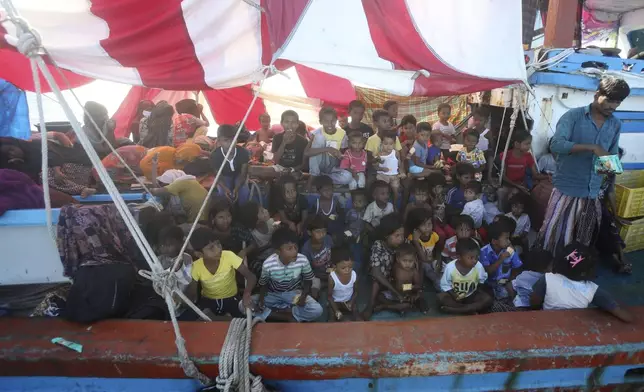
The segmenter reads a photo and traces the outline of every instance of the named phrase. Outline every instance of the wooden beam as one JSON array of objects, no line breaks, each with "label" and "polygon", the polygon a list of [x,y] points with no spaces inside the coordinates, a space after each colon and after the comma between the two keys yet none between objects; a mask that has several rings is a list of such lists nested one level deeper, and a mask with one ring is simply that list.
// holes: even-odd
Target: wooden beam
[{"label": "wooden beam", "polygon": [[579,3],[575,0],[549,0],[546,24],[545,24],[544,47],[553,48],[566,48],[573,47],[576,39],[575,34],[578,23],[578,9]]},{"label": "wooden beam", "polygon": [[[593,368],[610,365],[642,366],[644,362],[644,306],[629,309],[637,319],[629,325],[597,310],[512,312],[474,316],[433,318],[418,320],[384,322],[260,324],[254,329],[250,361],[252,372],[270,380],[323,380],[349,378],[371,378],[470,374],[575,368]],[[111,320],[96,323],[90,327],[53,319],[3,318],[0,324],[0,376],[47,376],[133,378],[185,378],[178,361],[172,326],[169,322]],[[192,322],[181,324],[181,330],[186,340],[188,352],[203,372],[212,378],[217,374],[219,354],[228,328],[228,322]],[[84,345],[81,354],[50,342],[53,337],[61,337]]]}]

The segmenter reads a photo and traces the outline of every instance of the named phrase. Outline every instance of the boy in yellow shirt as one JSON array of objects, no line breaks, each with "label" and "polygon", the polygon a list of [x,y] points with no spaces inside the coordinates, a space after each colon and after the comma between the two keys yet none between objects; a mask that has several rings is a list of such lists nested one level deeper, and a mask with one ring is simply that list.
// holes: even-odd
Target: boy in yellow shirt
[{"label": "boy in yellow shirt", "polygon": [[337,127],[337,112],[332,107],[323,107],[319,113],[319,120],[322,127],[314,131],[307,147],[304,152],[304,157],[309,159],[309,170],[310,176],[307,185],[307,191],[311,191],[314,178],[322,175],[326,175],[330,177],[334,184],[343,185],[348,185],[353,179],[351,172],[340,168],[340,163],[343,155],[341,151],[348,147],[348,143],[345,130],[341,128]]},{"label": "boy in yellow shirt", "polygon": [[202,310],[209,309],[216,315],[223,315],[228,314],[234,317],[244,317],[240,310],[235,270],[239,272],[246,280],[246,286],[243,294],[242,303],[245,308],[251,308],[251,293],[257,282],[256,276],[243,264],[243,260],[231,251],[223,250],[220,242],[212,230],[205,228],[199,228],[194,232],[190,241],[196,255],[200,258],[193,263],[191,272],[192,281],[187,291],[190,298],[196,298],[199,287],[201,288],[201,296],[197,302],[197,306]]}]

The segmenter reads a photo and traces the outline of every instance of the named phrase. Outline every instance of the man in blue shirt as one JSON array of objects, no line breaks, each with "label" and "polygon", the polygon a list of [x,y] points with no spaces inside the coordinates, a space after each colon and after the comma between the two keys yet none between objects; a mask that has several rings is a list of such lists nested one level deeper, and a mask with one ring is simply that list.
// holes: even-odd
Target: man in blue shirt
[{"label": "man in blue shirt", "polygon": [[630,88],[624,80],[611,77],[602,77],[592,103],[588,106],[572,109],[563,115],[558,122],[556,131],[550,143],[551,152],[556,155],[557,168],[553,178],[554,189],[549,201],[545,219],[538,236],[545,249],[555,253],[571,242],[578,241],[587,246],[590,245],[598,231],[601,217],[601,204],[598,198],[603,176],[595,172],[594,165],[597,156],[617,155],[618,151],[621,123],[613,114],[622,101],[630,94]]}]

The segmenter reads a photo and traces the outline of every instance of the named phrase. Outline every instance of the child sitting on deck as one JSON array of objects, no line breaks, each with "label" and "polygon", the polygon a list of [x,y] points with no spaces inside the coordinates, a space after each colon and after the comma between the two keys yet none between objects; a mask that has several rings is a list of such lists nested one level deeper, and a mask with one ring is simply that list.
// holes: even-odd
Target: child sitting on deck
[{"label": "child sitting on deck", "polygon": [[421,122],[418,126],[416,135],[416,139],[409,151],[411,158],[409,161],[409,175],[416,178],[424,178],[437,169],[432,165],[427,164],[427,158],[429,151],[428,143],[431,135],[431,126],[426,122]]},{"label": "child sitting on deck", "polygon": [[352,208],[346,213],[346,225],[349,231],[351,232],[352,242],[357,242],[361,236],[364,230],[365,222],[363,218],[367,204],[367,197],[363,189],[359,189],[351,191],[351,200]]},{"label": "child sitting on deck", "polygon": [[447,192],[446,203],[451,210],[448,216],[451,216],[462,211],[466,202],[464,194],[465,185],[474,180],[474,176],[476,171],[470,163],[460,162],[455,165],[454,169],[456,181],[455,186]]},{"label": "child sitting on deck", "polygon": [[582,309],[593,305],[609,313],[624,322],[631,322],[633,318],[629,312],[619,306],[609,293],[590,280],[594,278],[596,259],[591,249],[578,242],[573,242],[565,247],[560,255],[556,256],[553,267],[553,272],[548,272],[534,284],[530,302],[533,308],[543,307],[544,310],[571,309]]},{"label": "child sitting on deck", "polygon": [[352,174],[352,179],[349,185],[349,189],[365,188],[367,159],[367,154],[364,148],[364,139],[361,132],[354,131],[349,134],[349,148],[345,151],[342,159],[340,163],[340,168],[347,170]]},{"label": "child sitting on deck", "polygon": [[445,203],[445,188],[447,183],[444,175],[440,173],[433,173],[428,176],[426,180],[428,185],[429,191],[429,199],[441,203]]},{"label": "child sitting on deck", "polygon": [[309,160],[309,167],[310,177],[307,184],[307,189],[310,193],[315,178],[324,175],[329,176],[332,180],[332,184],[345,185],[350,183],[353,177],[350,172],[339,167],[342,156],[341,150],[347,149],[348,145],[346,133],[342,128],[337,127],[337,113],[334,108],[324,107],[319,111],[319,120],[322,127],[314,131],[304,154]]},{"label": "child sitting on deck", "polygon": [[512,281],[513,297],[513,306],[517,309],[522,309],[526,310],[530,308],[530,298],[532,293],[532,289],[534,285],[539,279],[543,277],[545,273],[551,271],[553,258],[550,252],[542,249],[529,252],[525,257],[524,267],[522,272]]},{"label": "child sitting on deck", "polygon": [[343,237],[338,237],[344,230],[344,211],[338,199],[334,196],[333,187],[333,182],[330,177],[322,175],[316,178],[315,182],[319,195],[315,205],[310,208],[310,215],[315,216],[319,216],[323,218],[331,235],[337,237],[336,240]]},{"label": "child sitting on deck", "polygon": [[289,229],[295,232],[299,235],[303,233],[305,229],[304,225],[308,217],[308,203],[306,197],[297,191],[297,182],[295,178],[289,175],[281,177],[280,182],[281,197],[278,199],[276,209],[278,211],[281,222],[289,227]]},{"label": "child sitting on deck", "polygon": [[500,209],[504,212],[508,199],[518,192],[529,195],[529,191],[526,180],[526,171],[530,170],[533,181],[548,178],[548,176],[537,172],[535,161],[530,151],[532,140],[532,136],[526,131],[519,130],[514,133],[512,140],[512,148],[505,157],[503,152],[499,154],[500,161],[505,161],[505,169],[502,180],[502,186],[499,190],[499,201]]},{"label": "child sitting on deck", "polygon": [[482,199],[481,201],[482,190],[482,186],[480,182],[476,181],[472,181],[464,186],[464,194],[466,202],[461,214],[470,216],[474,222],[474,228],[478,229],[482,226],[485,213],[485,209]]},{"label": "child sitting on deck", "polygon": [[423,180],[416,180],[412,182],[410,192],[413,197],[414,201],[410,203],[407,203],[403,217],[406,220],[410,211],[417,208],[422,208],[426,209],[431,212],[432,210],[431,206],[429,203],[430,200],[429,195],[429,190],[427,181]]},{"label": "child sitting on deck", "polygon": [[474,130],[467,130],[464,137],[464,145],[462,150],[458,152],[456,158],[457,162],[462,162],[469,163],[476,169],[475,178],[477,181],[481,181],[483,172],[486,166],[486,159],[484,153],[476,147],[479,140],[479,133]]},{"label": "child sitting on deck", "polygon": [[239,220],[242,225],[249,230],[252,237],[255,248],[252,255],[248,255],[249,258],[248,263],[252,272],[256,274],[261,273],[261,268],[264,260],[270,256],[274,251],[271,246],[271,237],[277,226],[267,210],[255,202],[249,202],[239,207]]},{"label": "child sitting on deck", "polygon": [[437,245],[439,242],[439,235],[433,231],[433,217],[431,212],[423,208],[414,208],[410,213],[405,222],[406,230],[408,234],[407,240],[413,245],[416,250],[421,265],[421,269],[424,275],[433,283],[438,292],[440,285],[440,280],[441,274],[435,270],[441,270],[441,260],[436,258]]},{"label": "child sitting on deck", "polygon": [[440,131],[442,136],[442,143],[440,147],[446,157],[450,155],[450,149],[452,143],[456,142],[455,136],[456,132],[455,128],[453,124],[448,121],[451,115],[451,107],[448,103],[443,103],[438,106],[438,111],[439,121],[434,123],[432,129]]},{"label": "child sitting on deck", "polygon": [[489,277],[488,282],[492,289],[496,300],[500,300],[508,298],[511,287],[511,280],[518,275],[519,269],[523,264],[515,250],[511,247],[510,236],[510,232],[507,226],[500,221],[489,226],[488,231],[488,235],[490,243],[481,249],[480,262],[484,267]]},{"label": "child sitting on deck", "polygon": [[265,320],[270,316],[273,310],[291,310],[286,317],[278,312],[273,317],[277,319],[281,318],[285,321],[307,322],[314,321],[322,315],[323,309],[319,303],[309,295],[314,275],[309,262],[305,256],[298,253],[298,235],[287,228],[280,228],[273,232],[272,245],[276,252],[264,261],[259,282],[260,294],[253,296],[253,301],[259,311],[255,316]]},{"label": "child sitting on deck", "polygon": [[406,178],[403,161],[399,152],[395,150],[395,144],[397,137],[394,132],[387,132],[382,135],[382,141],[378,155],[373,157],[377,162],[377,172],[376,179],[384,182],[390,185],[392,189],[394,206],[396,208],[399,195],[400,185],[400,180]]},{"label": "child sitting on deck", "polygon": [[[257,281],[256,276],[242,263],[242,259],[230,251],[222,249],[221,243],[210,229],[200,228],[194,231],[190,241],[195,252],[200,258],[193,263],[191,273],[192,281],[187,291],[190,293],[189,298],[196,298],[199,286],[202,294],[196,304],[201,309],[208,309],[217,315],[229,314],[234,317],[243,317],[243,312],[239,309],[250,308],[251,304],[251,293]],[[238,297],[238,289],[236,279],[236,270],[247,280],[241,304]]]},{"label": "child sitting on deck", "polygon": [[362,219],[364,220],[367,229],[372,232],[380,223],[382,217],[394,212],[394,207],[390,201],[390,187],[386,182],[378,180],[372,184],[372,196],[374,201],[367,206]]},{"label": "child sitting on deck", "polygon": [[239,146],[234,146],[228,158],[226,156],[237,131],[237,127],[230,125],[222,125],[218,128],[217,135],[217,148],[211,153],[210,160],[213,169],[216,173],[223,166],[220,179],[217,184],[217,190],[218,194],[227,198],[232,203],[238,202],[243,203],[249,200],[250,192],[247,182],[248,170],[250,155],[249,151]]},{"label": "child sitting on deck", "polygon": [[309,238],[304,244],[301,249],[301,253],[307,257],[315,276],[312,283],[311,295],[317,300],[319,292],[322,288],[322,284],[327,282],[331,261],[333,243],[333,239],[327,233],[327,223],[322,217],[317,216],[312,219],[308,225],[308,230]]},{"label": "child sitting on deck", "polygon": [[446,313],[457,314],[473,314],[485,311],[492,305],[493,299],[478,286],[483,284],[487,278],[487,274],[484,268],[478,260],[480,251],[478,244],[472,239],[464,239],[458,241],[456,248],[458,258],[447,264],[443,273],[441,281],[441,286],[442,292],[438,296],[438,301],[441,306],[441,310]]},{"label": "child sitting on deck", "polygon": [[[402,301],[406,297],[391,284],[390,280],[395,259],[395,251],[404,241],[404,228],[399,216],[393,213],[383,217],[376,231],[378,239],[373,244],[371,248],[370,263],[370,267],[372,279],[372,288],[369,302],[364,312],[364,319],[369,320],[374,310],[374,306],[380,304],[378,300],[380,292],[385,290],[389,290],[397,300]],[[381,305],[378,309],[382,309]]]},{"label": "child sitting on deck", "polygon": [[452,225],[455,235],[447,239],[445,242],[444,248],[441,255],[444,265],[457,258],[458,254],[456,250],[456,246],[457,242],[466,239],[472,238],[474,234],[474,223],[472,218],[467,215],[462,215],[455,217],[452,221]]},{"label": "child sitting on deck", "polygon": [[396,259],[393,270],[393,276],[394,286],[397,291],[402,294],[402,299],[397,298],[392,292],[386,291],[382,292],[383,298],[382,303],[391,302],[387,305],[376,306],[373,310],[377,312],[385,308],[392,310],[396,310],[403,316],[406,310],[417,309],[423,313],[427,313],[429,309],[427,304],[423,296],[423,280],[420,269],[418,265],[416,251],[412,245],[408,244],[401,244],[396,250]]},{"label": "child sitting on deck", "polygon": [[528,237],[531,227],[531,222],[527,213],[525,213],[525,208],[527,203],[526,198],[523,194],[517,194],[510,199],[509,203],[511,207],[511,211],[505,215],[516,222],[515,230],[511,234],[511,241],[517,248],[518,253],[521,253],[529,248],[528,245]]},{"label": "child sitting on deck", "polygon": [[349,249],[342,247],[332,249],[331,256],[331,262],[333,266],[333,271],[329,274],[328,283],[328,289],[329,321],[345,321],[348,314],[354,322],[361,319],[357,306],[357,275],[353,267],[353,263]]}]

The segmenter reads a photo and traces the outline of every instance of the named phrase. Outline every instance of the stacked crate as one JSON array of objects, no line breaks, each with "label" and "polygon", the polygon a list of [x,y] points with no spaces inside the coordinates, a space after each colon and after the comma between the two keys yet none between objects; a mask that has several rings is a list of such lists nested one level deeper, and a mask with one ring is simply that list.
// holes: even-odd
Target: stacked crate
[{"label": "stacked crate", "polygon": [[644,217],[644,186],[644,170],[633,170],[631,171],[626,171],[622,174],[617,176],[615,189],[616,199],[617,215],[623,218],[627,218],[632,221],[632,225],[624,226],[620,229],[620,234],[626,245],[625,252],[629,252],[644,249]]}]

